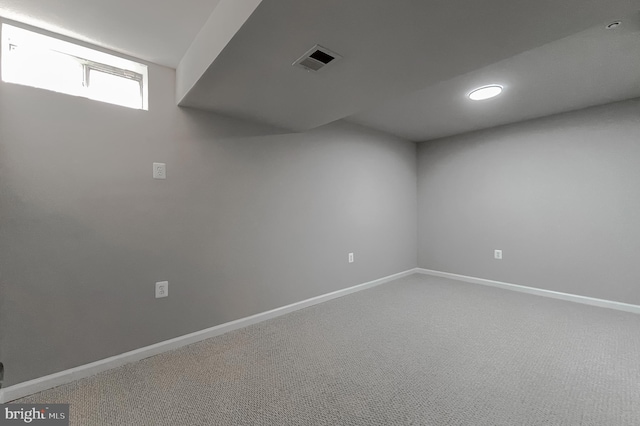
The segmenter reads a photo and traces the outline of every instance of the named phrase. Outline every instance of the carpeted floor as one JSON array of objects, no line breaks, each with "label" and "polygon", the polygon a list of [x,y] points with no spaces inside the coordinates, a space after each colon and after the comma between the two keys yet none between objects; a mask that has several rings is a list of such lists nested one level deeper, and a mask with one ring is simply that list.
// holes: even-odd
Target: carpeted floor
[{"label": "carpeted floor", "polygon": [[631,314],[434,277],[414,275],[368,290],[359,292],[63,386],[15,402],[71,403],[71,425],[490,425],[640,425],[640,315]]}]

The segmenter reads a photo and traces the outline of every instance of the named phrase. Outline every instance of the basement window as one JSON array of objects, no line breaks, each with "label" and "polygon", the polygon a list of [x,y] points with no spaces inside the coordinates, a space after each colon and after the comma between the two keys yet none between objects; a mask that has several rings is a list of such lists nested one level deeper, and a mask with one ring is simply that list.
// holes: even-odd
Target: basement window
[{"label": "basement window", "polygon": [[136,109],[148,110],[147,66],[133,61],[6,24],[2,24],[2,52],[1,75],[2,81],[44,89]]}]

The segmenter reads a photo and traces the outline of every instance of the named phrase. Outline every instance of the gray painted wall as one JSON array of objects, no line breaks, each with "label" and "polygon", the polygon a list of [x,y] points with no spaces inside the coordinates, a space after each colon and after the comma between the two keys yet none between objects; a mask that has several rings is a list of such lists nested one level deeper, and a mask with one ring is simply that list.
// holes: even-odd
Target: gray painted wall
[{"label": "gray painted wall", "polygon": [[[418,149],[419,267],[635,304],[640,304],[640,100],[634,100],[419,144]],[[504,258],[500,261],[493,259],[493,249],[502,249]]]},{"label": "gray painted wall", "polygon": [[[150,66],[150,111],[145,112],[0,82],[0,358],[5,364],[5,387],[246,316],[413,268],[417,266],[416,144],[345,123],[336,123],[305,134],[279,134],[275,131],[205,113],[175,107],[175,71],[166,68]],[[167,181],[152,180],[152,162],[167,162]],[[168,279],[170,298],[154,299],[154,282]],[[347,252],[355,252],[356,263],[347,264]]]}]

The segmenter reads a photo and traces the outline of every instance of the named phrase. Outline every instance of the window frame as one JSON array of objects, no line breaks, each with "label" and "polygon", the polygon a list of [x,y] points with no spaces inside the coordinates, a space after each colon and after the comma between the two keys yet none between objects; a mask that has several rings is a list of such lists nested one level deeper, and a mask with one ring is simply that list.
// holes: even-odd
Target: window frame
[{"label": "window frame", "polygon": [[[148,65],[143,63],[104,52],[77,42],[67,41],[58,36],[45,34],[0,20],[0,54],[2,63],[0,69],[0,78],[2,82],[37,87],[47,90],[129,108],[148,111]],[[38,82],[38,87],[24,82],[5,80],[5,67],[9,67],[7,56],[9,52],[20,49],[20,42],[14,40],[21,37],[27,51],[32,48],[55,53],[75,60],[82,68],[82,81],[78,82],[84,90],[80,89],[77,93],[54,88],[55,84],[50,87],[42,87],[42,83]],[[128,80],[136,81],[139,87],[140,103],[139,107],[123,103],[119,103],[92,96],[91,91],[91,71],[100,72]],[[46,68],[47,62],[43,62],[42,67]]]}]

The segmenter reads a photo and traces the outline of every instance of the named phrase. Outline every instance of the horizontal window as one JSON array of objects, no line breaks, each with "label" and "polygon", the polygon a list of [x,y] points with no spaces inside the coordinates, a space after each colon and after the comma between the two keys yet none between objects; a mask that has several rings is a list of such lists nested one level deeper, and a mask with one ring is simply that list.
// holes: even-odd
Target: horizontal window
[{"label": "horizontal window", "polygon": [[2,81],[44,89],[137,109],[148,110],[147,66],[142,64],[20,28],[6,24],[2,24],[2,54],[1,75]]}]

